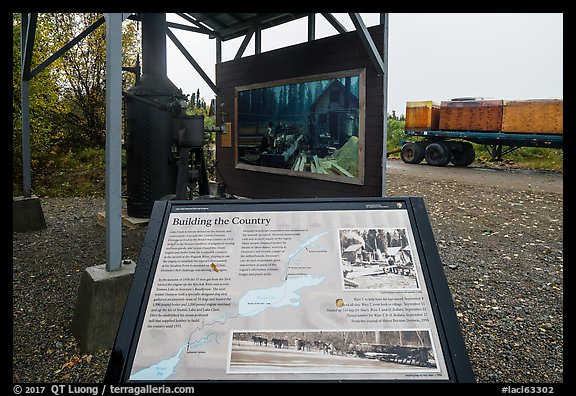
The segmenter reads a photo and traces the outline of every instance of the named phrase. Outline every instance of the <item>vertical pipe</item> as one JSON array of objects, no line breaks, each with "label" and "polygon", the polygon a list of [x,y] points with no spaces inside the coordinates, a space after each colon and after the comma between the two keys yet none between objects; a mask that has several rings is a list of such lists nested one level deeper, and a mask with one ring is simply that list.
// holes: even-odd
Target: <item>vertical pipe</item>
[{"label": "vertical pipe", "polygon": [[216,39],[216,64],[218,64],[222,62],[222,40],[220,36],[217,36]]},{"label": "vertical pipe", "polygon": [[166,13],[142,13],[142,68],[143,74],[150,75],[167,75],[166,42]]},{"label": "vertical pipe", "polygon": [[31,197],[31,164],[30,141],[30,125],[29,102],[29,88],[30,82],[26,80],[21,80],[21,90],[22,124],[22,149],[23,183],[23,196],[27,198]]},{"label": "vertical pipe", "polygon": [[308,16],[308,31],[307,38],[308,42],[315,40],[315,13],[313,13]]},{"label": "vertical pipe", "polygon": [[255,29],[255,42],[254,40],[255,48],[255,54],[260,54],[261,52],[261,25],[259,24],[257,24],[254,29]]},{"label": "vertical pipe", "polygon": [[[24,77],[27,73],[22,69],[21,76],[21,103],[22,123],[21,127],[22,139],[22,150],[23,196],[27,198],[31,197],[31,164],[30,141],[30,123],[29,100],[29,89],[30,81]],[[25,68],[25,56],[26,52],[25,45],[28,41],[28,14],[22,13],[21,22],[21,68]]]},{"label": "vertical pipe", "polygon": [[383,132],[382,155],[382,198],[387,195],[386,177],[387,159],[387,124],[388,118],[387,114],[388,92],[388,52],[389,30],[389,13],[380,13],[380,22],[384,25],[383,50],[383,60],[384,72],[382,77],[383,79]]},{"label": "vertical pipe", "polygon": [[106,20],[106,162],[106,184],[105,188],[106,202],[106,268],[107,272],[120,270],[122,257],[121,224],[122,199],[121,194],[121,173],[122,165],[121,161],[122,85],[121,63],[122,45],[122,13],[106,13]]}]

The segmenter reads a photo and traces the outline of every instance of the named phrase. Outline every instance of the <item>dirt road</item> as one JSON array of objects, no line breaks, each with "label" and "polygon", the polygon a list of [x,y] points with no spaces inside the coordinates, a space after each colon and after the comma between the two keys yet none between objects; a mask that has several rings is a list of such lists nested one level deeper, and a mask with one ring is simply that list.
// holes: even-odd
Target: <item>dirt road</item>
[{"label": "dirt road", "polygon": [[387,163],[387,174],[414,176],[427,179],[438,180],[449,180],[470,183],[478,185],[490,186],[522,190],[526,189],[536,191],[561,193],[563,188],[563,173],[521,169],[499,168],[491,168],[480,166],[458,167],[451,166],[441,167],[430,166],[424,163],[416,164],[407,164],[400,160],[394,159],[389,159]]}]

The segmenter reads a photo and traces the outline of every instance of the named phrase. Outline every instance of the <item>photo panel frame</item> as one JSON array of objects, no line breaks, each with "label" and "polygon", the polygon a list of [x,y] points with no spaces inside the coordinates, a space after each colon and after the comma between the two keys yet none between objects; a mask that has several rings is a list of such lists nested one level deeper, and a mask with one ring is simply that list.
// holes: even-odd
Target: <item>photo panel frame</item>
[{"label": "photo panel frame", "polygon": [[361,68],[240,86],[235,88],[235,168],[240,169],[361,185],[364,181],[364,170],[366,99],[366,70]]}]

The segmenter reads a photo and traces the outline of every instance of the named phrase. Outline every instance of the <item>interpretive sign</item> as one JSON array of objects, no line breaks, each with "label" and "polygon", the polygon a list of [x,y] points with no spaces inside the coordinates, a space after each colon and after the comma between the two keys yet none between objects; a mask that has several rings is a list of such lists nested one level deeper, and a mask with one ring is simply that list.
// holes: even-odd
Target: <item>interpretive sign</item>
[{"label": "interpretive sign", "polygon": [[470,382],[474,379],[423,201],[420,197],[394,199],[374,198],[336,199],[157,201],[154,208],[105,380],[119,382],[156,381],[231,381],[254,380],[342,381],[369,380]]}]

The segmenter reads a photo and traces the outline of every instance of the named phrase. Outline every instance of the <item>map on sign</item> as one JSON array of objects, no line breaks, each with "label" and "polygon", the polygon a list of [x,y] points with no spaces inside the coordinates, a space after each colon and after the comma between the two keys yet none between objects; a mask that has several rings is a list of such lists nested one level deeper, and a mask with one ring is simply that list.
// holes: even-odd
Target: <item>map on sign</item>
[{"label": "map on sign", "polygon": [[236,380],[257,379],[447,379],[448,374],[414,239],[406,210],[359,211],[195,212],[170,213],[129,376],[130,381]]}]

